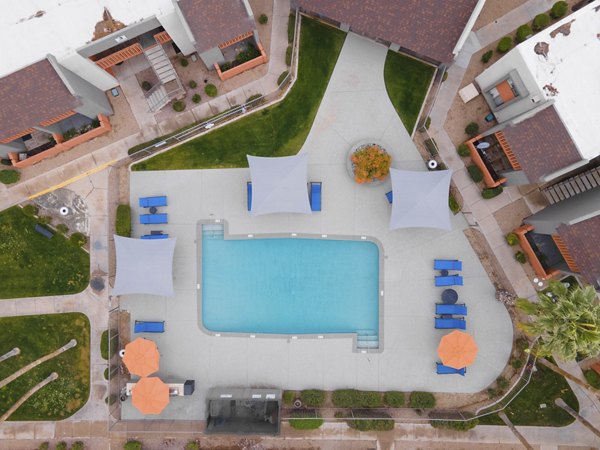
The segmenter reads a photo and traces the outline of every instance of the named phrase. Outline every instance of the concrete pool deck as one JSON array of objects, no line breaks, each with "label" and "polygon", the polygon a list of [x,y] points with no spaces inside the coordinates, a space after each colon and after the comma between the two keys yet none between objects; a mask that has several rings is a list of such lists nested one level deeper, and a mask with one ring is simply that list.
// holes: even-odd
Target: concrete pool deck
[{"label": "concrete pool deck", "polygon": [[[379,142],[392,154],[393,168],[425,170],[425,165],[388,99],[383,78],[383,70],[387,48],[349,33],[311,130],[301,151],[309,153],[309,180],[323,182],[323,212],[306,215],[283,214],[251,217],[246,210],[246,183],[249,179],[249,169],[132,172],[130,191],[135,238],[157,228],[177,238],[174,263],[175,298],[136,295],[121,297],[121,308],[130,311],[132,320],[166,320],[164,334],[145,335],[156,341],[161,353],[161,369],[158,375],[168,382],[195,378],[197,391],[190,397],[175,397],[161,415],[145,418],[201,420],[205,418],[205,394],[209,388],[217,386],[268,386],[289,389],[317,388],[322,389],[353,388],[359,389],[471,393],[484,389],[497,378],[508,360],[512,345],[513,327],[505,307],[494,299],[495,290],[463,232],[468,226],[462,215],[452,216],[452,232],[429,229],[409,229],[389,231],[390,206],[383,194],[391,189],[389,180],[381,186],[359,186],[349,177],[346,167],[346,153],[355,143],[369,139]],[[300,233],[374,236],[382,243],[384,250],[383,352],[364,354],[353,352],[351,338],[306,339],[217,337],[206,335],[198,326],[196,223],[207,219],[227,219],[231,234]],[[440,301],[441,288],[434,287],[434,258],[462,259],[464,286],[456,288],[462,301],[468,305],[467,331],[475,337],[480,353],[465,377],[435,375],[439,339],[448,332],[433,329],[434,304]],[[169,224],[150,226],[137,224],[140,211],[136,204],[139,196],[168,195],[169,206],[158,211],[169,213]],[[127,400],[122,407],[122,419],[144,419]]]}]

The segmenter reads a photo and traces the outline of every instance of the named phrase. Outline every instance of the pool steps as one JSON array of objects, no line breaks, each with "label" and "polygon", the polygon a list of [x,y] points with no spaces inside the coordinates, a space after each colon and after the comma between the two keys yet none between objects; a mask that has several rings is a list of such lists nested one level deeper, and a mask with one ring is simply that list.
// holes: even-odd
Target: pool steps
[{"label": "pool steps", "polygon": [[377,332],[374,330],[357,330],[357,349],[379,349],[379,341]]}]

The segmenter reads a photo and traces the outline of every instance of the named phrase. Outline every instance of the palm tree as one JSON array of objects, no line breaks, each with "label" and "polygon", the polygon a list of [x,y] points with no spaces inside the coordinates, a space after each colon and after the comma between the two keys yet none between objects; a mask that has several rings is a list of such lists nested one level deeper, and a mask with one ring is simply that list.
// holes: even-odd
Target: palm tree
[{"label": "palm tree", "polygon": [[600,394],[600,390],[595,389],[576,377],[572,376],[544,358],[554,355],[564,361],[572,361],[579,355],[591,356],[600,353],[600,303],[593,287],[589,286],[568,288],[560,282],[554,280],[549,282],[549,288],[542,292],[538,292],[538,301],[534,302],[524,299],[517,299],[517,308],[532,318],[526,323],[519,323],[518,327],[530,336],[534,336],[539,340],[535,352],[541,363],[596,394]]}]

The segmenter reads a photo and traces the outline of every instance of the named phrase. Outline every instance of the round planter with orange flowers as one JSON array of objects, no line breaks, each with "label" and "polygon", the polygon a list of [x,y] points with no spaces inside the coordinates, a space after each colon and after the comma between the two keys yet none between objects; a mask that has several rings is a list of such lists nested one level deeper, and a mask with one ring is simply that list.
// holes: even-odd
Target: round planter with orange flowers
[{"label": "round planter with orange flowers", "polygon": [[353,147],[348,154],[347,165],[349,173],[353,178],[355,182],[359,184],[378,185],[382,183],[388,176],[391,163],[391,157],[381,145],[374,143],[366,142],[368,143],[362,143]]}]

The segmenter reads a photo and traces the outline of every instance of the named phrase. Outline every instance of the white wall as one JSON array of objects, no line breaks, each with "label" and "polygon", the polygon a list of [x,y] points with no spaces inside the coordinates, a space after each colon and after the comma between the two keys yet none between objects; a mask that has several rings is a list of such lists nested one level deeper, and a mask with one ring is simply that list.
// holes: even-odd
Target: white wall
[{"label": "white wall", "polygon": [[104,70],[99,67],[93,62],[75,52],[73,52],[56,59],[60,64],[69,70],[104,92],[120,85],[114,77]]}]

